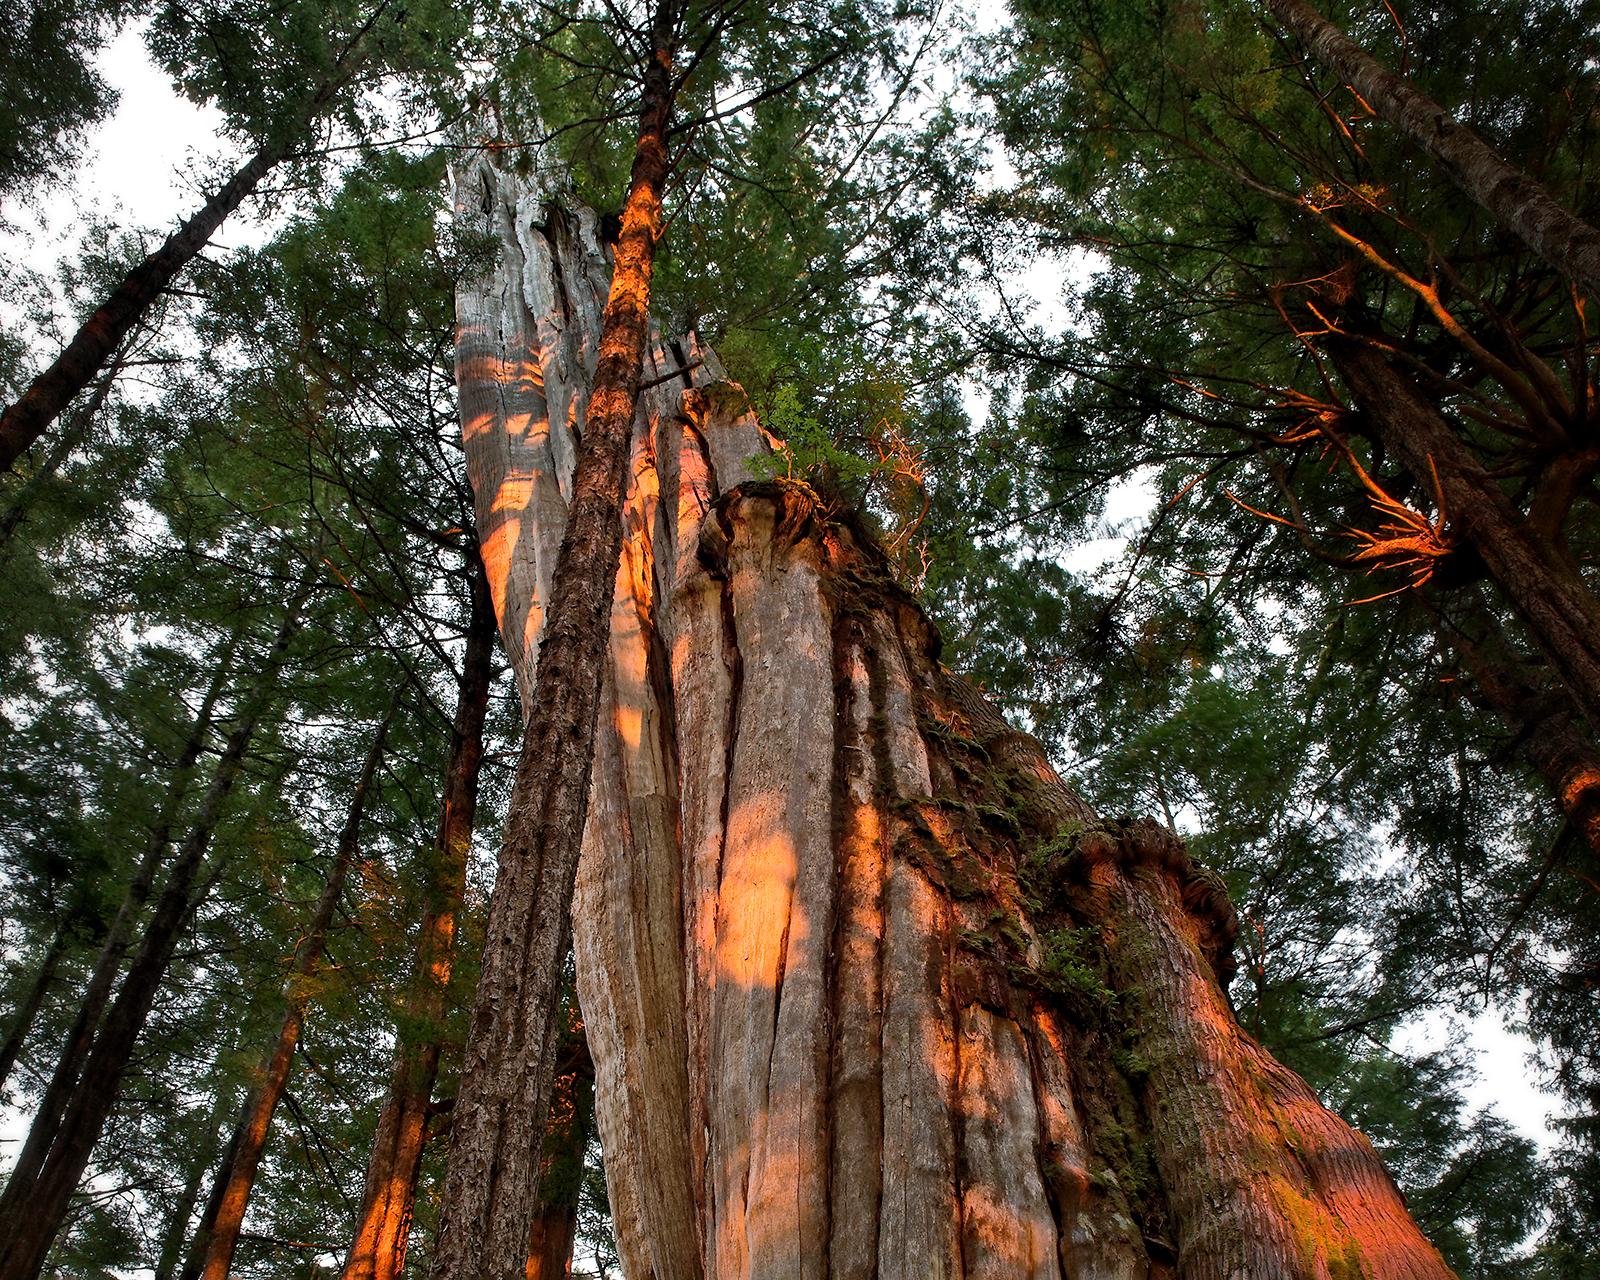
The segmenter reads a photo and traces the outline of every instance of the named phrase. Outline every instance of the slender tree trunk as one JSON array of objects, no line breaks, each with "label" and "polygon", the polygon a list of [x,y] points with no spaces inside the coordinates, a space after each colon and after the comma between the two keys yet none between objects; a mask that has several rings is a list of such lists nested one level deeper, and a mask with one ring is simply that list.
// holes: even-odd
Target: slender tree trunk
[{"label": "slender tree trunk", "polygon": [[71,932],[69,921],[63,920],[59,925],[35,972],[35,977],[0,1050],[0,1091],[4,1086],[16,1062],[29,1031],[53,979],[60,960],[67,947]]},{"label": "slender tree trunk", "polygon": [[0,411],[0,471],[9,470],[24,450],[28,449],[82,390],[185,267],[200,253],[228,216],[233,213],[289,151],[292,140],[301,136],[359,71],[366,59],[362,43],[389,3],[382,0],[337,59],[332,74],[307,96],[284,140],[266,140],[199,211],[168,237],[159,249],[131,268],[48,368],[36,377],[17,400]]},{"label": "slender tree trunk", "polygon": [[213,714],[232,666],[232,643],[215,672],[180,758],[177,762],[144,850],[108,933],[65,1040],[53,1076],[31,1120],[29,1132],[0,1202],[0,1242],[9,1235],[18,1197],[32,1185],[57,1140],[63,1115],[74,1097],[84,1065],[140,917],[171,846],[173,822],[177,821],[199,757],[211,735]]},{"label": "slender tree trunk", "polygon": [[[757,1277],[1204,1277],[1446,1277],[1371,1148],[1238,1028],[1225,999],[1237,923],[1218,879],[1193,863],[1176,837],[1151,823],[1103,823],[1059,781],[1039,748],[939,665],[939,640],[869,537],[796,484],[749,479],[764,434],[707,349],[658,343],[635,434],[590,801],[572,916],[579,996],[597,1077],[596,1110],[619,1251],[627,1274],[666,1280]],[[485,185],[514,212],[501,223],[506,257],[494,279],[458,297],[463,424],[491,577],[513,659],[536,643],[543,558],[570,474],[559,425],[583,374],[581,323],[593,283],[592,215],[551,212],[553,192],[526,191],[478,160],[457,188],[466,207]],[[515,663],[525,699],[532,686],[527,660]]]},{"label": "slender tree trunk", "polygon": [[557,1065],[539,1185],[539,1200],[529,1241],[525,1280],[563,1280],[571,1274],[586,1153],[594,1125],[594,1066],[586,1045],[581,1020],[573,1016],[563,1037],[561,1060]]},{"label": "slender tree trunk", "polygon": [[[217,1092],[203,1130],[202,1140],[191,1164],[189,1173],[162,1240],[152,1280],[173,1280],[185,1255],[184,1245],[189,1238],[190,1221],[199,1198],[206,1174],[218,1154],[219,1128],[234,1109],[230,1103],[232,1090],[224,1088]],[[230,1138],[229,1151],[236,1144],[239,1125],[235,1123]],[[223,1057],[219,1053],[214,1073],[219,1077]],[[209,1234],[210,1222],[202,1222],[202,1226]],[[210,1216],[214,1221],[214,1208]]]},{"label": "slender tree trunk", "polygon": [[455,951],[457,916],[463,901],[483,754],[483,736],[489,703],[496,621],[486,575],[474,552],[475,569],[471,578],[471,610],[444,783],[440,819],[428,864],[428,881],[411,985],[396,1040],[396,1056],[389,1089],[375,1130],[361,1207],[344,1270],[344,1280],[397,1280],[403,1266],[441,1049],[442,1028]]},{"label": "slender tree trunk", "polygon": [[236,209],[284,155],[277,142],[266,142],[195,215],[169,236],[159,249],[134,266],[78,331],[53,363],[35,378],[17,400],[0,411],[0,470],[9,470],[20,455],[34,443],[89,382],[174,279],[204,247],[228,215]]},{"label": "slender tree trunk", "polygon": [[200,900],[191,890],[259,722],[271,699],[319,566],[314,558],[303,574],[252,691],[230,735],[186,840],[178,852],[129,968],[89,1047],[81,1074],[35,1173],[14,1172],[0,1201],[0,1280],[36,1280],[117,1096],[123,1072],[170,963],[183,930]]},{"label": "slender tree trunk", "polygon": [[0,519],[0,548],[7,543],[37,494],[40,485],[54,475],[70,455],[86,438],[89,428],[104,406],[116,378],[120,372],[126,349],[125,345],[120,353],[114,356],[99,380],[91,397],[73,416],[44,460],[18,492],[12,505]]},{"label": "slender tree trunk", "polygon": [[251,1098],[247,1093],[239,1105],[236,1118],[212,1179],[206,1202],[185,1259],[179,1280],[198,1280],[209,1251],[209,1246],[225,1193],[231,1181],[236,1158],[244,1137],[249,1118]]},{"label": "slender tree trunk", "polygon": [[[676,0],[661,0],[652,26],[650,59],[644,71],[639,135],[572,490],[572,500],[554,572],[526,729],[488,920],[483,968],[469,1031],[431,1275],[437,1280],[516,1280],[524,1271],[555,1046],[562,961],[569,944],[571,896],[587,806],[610,608],[621,539],[621,496],[648,332],[650,284],[667,165],[666,137],[673,101],[672,61],[680,16]],[[480,538],[488,562],[491,544]]]},{"label": "slender tree trunk", "polygon": [[1432,491],[1436,473],[1450,527],[1469,541],[1593,731],[1600,731],[1600,604],[1565,554],[1534,530],[1528,520],[1470,452],[1438,410],[1376,348],[1338,340],[1327,344],[1328,353],[1350,392],[1354,404],[1372,420],[1388,452],[1407,468],[1423,493]]},{"label": "slender tree trunk", "polygon": [[357,855],[364,812],[372,781],[382,761],[385,736],[396,704],[392,704],[376,731],[360,772],[326,883],[296,953],[286,989],[287,1006],[277,1040],[260,1067],[259,1082],[246,1102],[244,1123],[208,1240],[202,1280],[227,1280],[250,1196],[269,1133],[273,1114],[284,1092],[311,995],[313,980],[322,958],[333,917],[342,896],[350,865]]},{"label": "slender tree trunk", "polygon": [[1404,131],[1440,163],[1458,187],[1512,230],[1533,250],[1590,295],[1600,295],[1600,230],[1570,213],[1532,177],[1500,157],[1482,138],[1453,119],[1442,107],[1381,65],[1304,0],[1268,0],[1268,10],[1304,44],[1314,58],[1352,86],[1380,117]]}]

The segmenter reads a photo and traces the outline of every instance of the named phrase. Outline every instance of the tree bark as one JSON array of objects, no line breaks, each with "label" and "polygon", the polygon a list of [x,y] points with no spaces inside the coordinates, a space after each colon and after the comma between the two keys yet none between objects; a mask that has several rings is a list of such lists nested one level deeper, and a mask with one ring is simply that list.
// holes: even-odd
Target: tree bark
[{"label": "tree bark", "polygon": [[1511,229],[1534,251],[1590,295],[1600,295],[1600,230],[1570,213],[1532,177],[1500,157],[1481,137],[1452,118],[1442,107],[1385,68],[1304,0],[1268,0],[1268,7],[1320,63],[1351,85],[1379,116],[1405,132],[1440,163],[1457,186]]},{"label": "tree bark", "polygon": [[390,1085],[374,1134],[361,1206],[343,1274],[345,1280],[398,1280],[404,1262],[433,1091],[442,1049],[443,1021],[455,952],[457,916],[462,906],[484,749],[483,734],[489,705],[496,620],[482,563],[474,553],[475,569],[471,578],[471,610],[445,777],[439,825],[428,863],[428,881],[412,979],[396,1040],[396,1055]]},{"label": "tree bark", "polygon": [[[571,480],[571,504],[554,569],[536,677],[524,700],[530,710],[488,917],[484,961],[469,1031],[431,1275],[437,1280],[516,1280],[525,1268],[557,1031],[562,962],[569,945],[571,896],[587,806],[610,609],[621,537],[621,496],[649,325],[650,284],[667,165],[666,138],[673,100],[672,62],[680,14],[676,0],[660,0],[650,32],[650,57],[644,69],[639,133],[575,472]],[[487,563],[493,553],[479,532]]]},{"label": "tree bark", "polygon": [[327,880],[296,952],[286,988],[287,1007],[276,1042],[261,1064],[258,1083],[246,1104],[244,1122],[206,1248],[202,1280],[227,1280],[251,1193],[270,1130],[272,1117],[285,1089],[312,992],[312,984],[326,945],[327,936],[351,865],[358,852],[363,816],[372,781],[382,761],[386,732],[395,707],[393,703],[377,729],[357,780]]},{"label": "tree bark", "polygon": [[0,1201],[0,1280],[36,1280],[67,1212],[70,1199],[86,1169],[95,1144],[119,1092],[122,1073],[151,1008],[183,930],[200,900],[190,893],[257,726],[274,692],[319,566],[314,558],[303,574],[253,688],[227,742],[188,836],[168,872],[167,880],[116,997],[93,1036],[84,1065],[35,1173],[15,1170]]},{"label": "tree bark", "polygon": [[64,1042],[50,1082],[33,1115],[27,1137],[0,1200],[0,1242],[10,1234],[17,1197],[34,1182],[56,1142],[64,1114],[76,1093],[83,1065],[94,1044],[100,1022],[140,918],[172,841],[172,825],[177,819],[189,787],[195,766],[210,736],[214,711],[231,669],[233,652],[231,644],[212,680],[168,785],[155,822],[148,834],[145,849],[111,925]]},{"label": "tree bark", "polygon": [[[634,438],[590,802],[572,916],[579,996],[597,1077],[596,1111],[619,1250],[627,1274],[666,1280],[749,1277],[1104,1277],[1278,1275],[1448,1276],[1371,1148],[1238,1028],[1224,996],[1237,924],[1219,880],[1192,862],[1176,837],[1150,823],[1104,823],[1058,779],[1039,748],[939,665],[939,639],[868,536],[802,485],[751,478],[764,434],[708,349],[656,342]],[[501,208],[504,261],[494,278],[458,296],[458,368],[468,460],[503,629],[514,655],[536,644],[542,564],[571,474],[559,438],[582,371],[595,261],[591,213],[563,214],[553,191],[526,191],[479,159],[457,187],[467,208],[482,184]],[[527,699],[530,662],[516,667]]]}]

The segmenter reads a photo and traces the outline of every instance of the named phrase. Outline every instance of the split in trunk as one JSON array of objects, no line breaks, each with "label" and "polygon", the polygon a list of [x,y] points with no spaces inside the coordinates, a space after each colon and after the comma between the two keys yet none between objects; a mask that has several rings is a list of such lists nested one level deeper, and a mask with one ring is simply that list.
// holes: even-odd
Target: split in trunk
[{"label": "split in trunk", "polygon": [[[579,995],[596,1072],[596,1116],[624,1271],[661,1280],[747,1277],[1116,1277],[1367,1274],[1382,1280],[1447,1276],[1372,1149],[1236,1025],[1224,995],[1237,925],[1219,880],[1194,864],[1176,837],[1151,823],[1104,823],[1062,784],[1037,746],[939,665],[939,639],[859,524],[799,484],[755,479],[747,462],[764,449],[763,432],[710,353],[686,335],[691,351],[658,342],[634,440],[590,801],[571,919]],[[467,451],[491,579],[525,700],[549,556],[571,475],[564,409],[580,393],[596,259],[592,213],[554,209],[555,192],[526,190],[479,158],[463,177],[469,196],[486,186],[503,218],[505,257],[494,279],[459,295],[459,373]]]},{"label": "split in trunk", "polygon": [[555,1075],[538,1189],[539,1200],[529,1241],[525,1280],[563,1280],[571,1274],[586,1156],[594,1126],[594,1065],[587,1048],[582,1022],[577,1010],[575,992],[568,990],[566,1025],[562,1035]]}]

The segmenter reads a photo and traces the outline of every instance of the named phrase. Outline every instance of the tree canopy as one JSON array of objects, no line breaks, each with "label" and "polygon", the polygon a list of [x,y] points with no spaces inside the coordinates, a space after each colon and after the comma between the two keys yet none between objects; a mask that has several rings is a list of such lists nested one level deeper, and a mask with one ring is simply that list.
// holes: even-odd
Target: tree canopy
[{"label": "tree canopy", "polygon": [[[1593,1277],[1600,1252],[1600,690],[1584,677],[1595,636],[1547,619],[1596,617],[1595,356],[1589,298],[1260,6],[1236,0],[1017,0],[993,26],[914,4],[742,4],[685,7],[652,306],[666,339],[709,341],[783,447],[766,465],[873,531],[942,630],[945,656],[1050,748],[1063,772],[1101,813],[1160,816],[1224,879],[1242,922],[1232,999],[1240,1024],[1379,1147],[1427,1234],[1461,1275]],[[375,1126],[405,1045],[439,1056],[426,1133],[447,1123],[519,733],[517,698],[496,659],[476,829],[460,871],[440,869],[439,825],[482,570],[453,394],[454,290],[484,274],[496,248],[449,208],[447,169],[484,149],[511,173],[565,166],[573,201],[615,212],[626,194],[648,13],[623,4],[40,4],[1,23],[0,197],[15,203],[70,183],[86,130],[113,105],[94,52],[133,22],[179,94],[218,107],[246,164],[270,156],[227,215],[261,219],[261,247],[216,252],[205,228],[0,477],[0,834],[4,862],[1,1087],[18,1116],[45,1109],[97,975],[128,969],[197,839],[152,1005],[50,1257],[69,1274],[199,1274],[211,1190],[263,1052],[292,1005],[306,1020],[234,1260],[235,1273],[314,1275],[345,1260]],[[1588,223],[1600,92],[1593,3],[1503,0],[1490,8],[1356,3],[1324,14]],[[20,404],[66,343],[147,262],[166,231],[86,225],[77,258],[5,264],[39,301],[0,314],[0,398]],[[1458,1050],[1405,1048],[1423,1018],[1505,1017],[1529,1036],[1560,1136],[1545,1147],[1463,1098],[1473,1067]],[[546,1168],[544,1199],[569,1205],[602,1266],[608,1249],[576,1038],[566,1044],[565,1147]],[[360,836],[315,966],[293,968],[354,811]],[[408,1267],[426,1267],[443,1155],[427,1142]],[[417,995],[444,898],[460,932],[436,1007]],[[1123,549],[1086,569],[1080,549],[1110,537]],[[1147,513],[1108,527],[1115,493]]]}]

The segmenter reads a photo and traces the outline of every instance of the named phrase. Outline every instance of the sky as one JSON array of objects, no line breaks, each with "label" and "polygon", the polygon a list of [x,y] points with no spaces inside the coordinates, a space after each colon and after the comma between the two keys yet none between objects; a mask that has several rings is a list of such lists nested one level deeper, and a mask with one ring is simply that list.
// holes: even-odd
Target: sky
[{"label": "sky", "polygon": [[[90,133],[84,164],[73,185],[47,202],[42,222],[7,209],[7,216],[20,221],[20,234],[0,232],[0,252],[47,270],[53,259],[71,253],[87,214],[113,215],[125,226],[147,227],[164,235],[199,205],[198,176],[238,157],[238,150],[218,136],[220,113],[178,99],[160,72],[146,59],[138,30],[123,32],[101,59],[103,73],[122,93],[115,117]],[[1441,1048],[1457,1035],[1464,1035],[1477,1054],[1478,1080],[1465,1090],[1470,1111],[1489,1106],[1527,1135],[1548,1146],[1555,1141],[1544,1120],[1556,1101],[1536,1088],[1529,1040],[1507,1029],[1498,1013],[1491,1012],[1468,1019],[1431,1015],[1401,1029],[1399,1046],[1414,1051]],[[223,247],[260,242],[265,234],[245,216],[227,222],[214,243]],[[1140,485],[1123,485],[1107,513],[1109,523],[1141,519]],[[1126,539],[1110,537],[1085,547],[1072,567],[1089,569],[1120,554]],[[18,1116],[0,1117],[0,1142],[14,1137]],[[1040,303],[1051,309],[1058,299],[1046,297]]]}]

